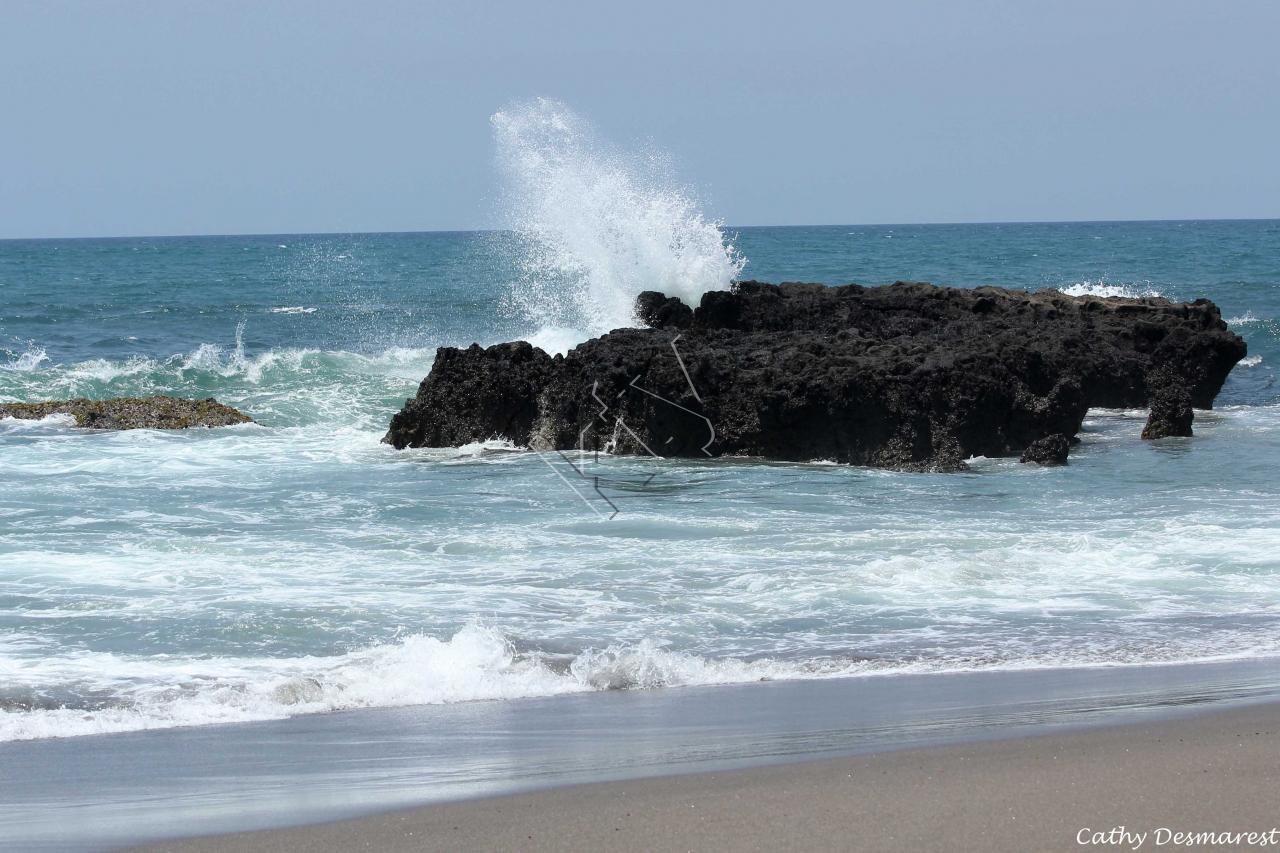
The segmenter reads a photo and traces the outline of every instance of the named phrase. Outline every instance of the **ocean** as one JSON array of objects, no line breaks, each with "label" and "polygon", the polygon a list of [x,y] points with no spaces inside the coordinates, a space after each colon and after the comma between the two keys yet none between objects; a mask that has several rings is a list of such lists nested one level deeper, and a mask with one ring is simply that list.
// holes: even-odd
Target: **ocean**
[{"label": "ocean", "polygon": [[[183,433],[79,431],[60,418],[0,422],[0,742],[281,719],[343,709],[386,708],[783,680],[907,677],[963,671],[1046,670],[1272,658],[1280,643],[1280,220],[720,228],[678,198],[615,185],[605,201],[521,209],[560,236],[551,249],[518,231],[0,241],[0,401],[158,394],[215,398],[253,415],[257,424]],[[557,351],[627,321],[628,301],[642,285],[693,297],[732,278],[878,284],[901,280],[1214,301],[1249,348],[1210,412],[1197,412],[1194,438],[1142,442],[1143,412],[1092,410],[1067,468],[1045,469],[1006,459],[974,459],[962,474],[903,474],[828,464],[602,458],[597,468],[619,484],[612,520],[570,487],[537,454],[499,443],[399,452],[379,442],[391,417],[430,369],[436,347],[528,338]],[[523,198],[548,199],[546,182]]]}]

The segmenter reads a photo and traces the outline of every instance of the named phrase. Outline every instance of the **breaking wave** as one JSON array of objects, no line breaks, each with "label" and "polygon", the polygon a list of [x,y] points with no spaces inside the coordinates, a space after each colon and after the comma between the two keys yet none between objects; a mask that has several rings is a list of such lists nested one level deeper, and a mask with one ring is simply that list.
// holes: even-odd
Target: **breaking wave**
[{"label": "breaking wave", "polygon": [[[96,652],[61,659],[57,666],[40,665],[40,673],[25,671],[22,664],[0,656],[5,684],[48,680],[48,694],[39,682],[28,686],[23,697],[0,691],[0,742],[6,741],[285,718],[298,714],[371,707],[389,707],[555,695],[580,692],[752,681],[788,675],[788,669],[772,662],[714,661],[669,651],[647,642],[630,646],[616,645],[566,658],[519,652],[509,640],[493,628],[472,623],[444,641],[423,634],[329,658],[257,659],[145,659]],[[59,706],[55,695],[69,684],[79,697],[100,697],[96,703],[80,702],[81,707]]]},{"label": "breaking wave", "polygon": [[[715,659],[670,650],[650,641],[612,645],[567,656],[520,650],[496,628],[473,622],[444,640],[421,634],[332,657],[264,658],[150,658],[86,652],[35,661],[0,656],[0,683],[24,686],[0,688],[0,742],[270,720],[331,711],[541,697],[590,692],[736,684],[760,681],[993,670],[1144,665],[1239,659],[1280,654],[1280,644],[1239,643],[1244,637],[1223,636],[1214,647],[1170,648],[1164,656],[1109,647],[1063,650],[1030,658],[991,656],[957,660],[878,661],[853,656],[791,662],[774,659]],[[77,697],[64,703],[59,696]]]}]

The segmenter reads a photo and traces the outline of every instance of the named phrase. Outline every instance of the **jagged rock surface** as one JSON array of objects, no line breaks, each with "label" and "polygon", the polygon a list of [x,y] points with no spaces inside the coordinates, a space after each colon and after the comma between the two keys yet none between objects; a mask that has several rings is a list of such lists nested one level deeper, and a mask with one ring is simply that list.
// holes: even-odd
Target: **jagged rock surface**
[{"label": "jagged rock surface", "polygon": [[459,349],[443,347],[417,395],[394,417],[385,441],[397,447],[447,446],[498,437],[539,449],[596,449],[667,456],[745,455],[795,461],[822,459],[907,470],[956,470],[968,456],[1017,456],[1046,436],[1075,437],[1088,407],[1146,407],[1157,384],[1165,395],[1180,387],[1195,406],[1209,408],[1232,366],[1245,355],[1244,342],[1227,328],[1211,301],[1174,304],[1164,299],[1070,297],[1053,290],[1030,293],[996,288],[954,289],[913,282],[877,287],[741,282],[731,291],[706,293],[694,312],[674,298],[648,291],[638,300],[637,313],[651,328],[617,330],[580,345],[565,356],[552,356],[523,342]]},{"label": "jagged rock surface", "polygon": [[1054,434],[1034,441],[1024,450],[1019,460],[1022,463],[1035,463],[1045,466],[1063,465],[1067,463],[1070,444],[1070,440],[1067,436],[1060,434]]},{"label": "jagged rock surface", "polygon": [[1190,391],[1180,380],[1179,373],[1165,366],[1152,371],[1149,381],[1150,391],[1149,416],[1142,433],[1142,438],[1151,440],[1169,437],[1189,437],[1193,435],[1192,425],[1194,420],[1193,403]]},{"label": "jagged rock surface", "polygon": [[252,422],[250,417],[211,398],[196,400],[161,396],[138,398],[119,398],[103,400],[79,399],[30,403],[0,403],[0,418],[39,419],[57,414],[74,415],[78,427],[109,430],[144,429],[184,429],[196,427],[216,427]]}]

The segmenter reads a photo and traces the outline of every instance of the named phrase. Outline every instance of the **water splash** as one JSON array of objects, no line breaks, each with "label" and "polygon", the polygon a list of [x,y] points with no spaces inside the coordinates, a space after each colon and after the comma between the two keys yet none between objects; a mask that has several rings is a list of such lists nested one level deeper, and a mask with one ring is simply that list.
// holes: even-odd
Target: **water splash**
[{"label": "water splash", "polygon": [[1138,298],[1159,297],[1165,295],[1162,291],[1154,287],[1150,283],[1136,284],[1114,283],[1108,282],[1104,279],[1086,280],[1059,288],[1066,295],[1076,297],[1080,296]]},{"label": "water splash", "polygon": [[8,353],[9,359],[6,363],[0,364],[0,369],[8,370],[16,372],[32,372],[38,369],[42,363],[49,360],[45,349],[32,343],[22,354]]},{"label": "water splash", "polygon": [[703,292],[728,288],[746,261],[724,234],[720,223],[706,219],[692,195],[663,171],[661,157],[623,152],[600,139],[587,122],[558,101],[539,98],[495,113],[491,119],[500,165],[505,179],[504,212],[514,236],[519,277],[506,304],[536,326],[543,341],[555,341],[554,348],[617,328],[634,325],[634,298],[642,290],[659,290],[696,305]]},{"label": "water splash", "polygon": [[[205,370],[218,372],[225,377],[244,372],[254,364],[245,357],[244,338],[246,320],[236,322],[234,349],[228,354],[220,344],[201,344],[187,359],[183,366],[183,370]],[[260,380],[260,370],[257,376],[252,377],[254,382]]]}]

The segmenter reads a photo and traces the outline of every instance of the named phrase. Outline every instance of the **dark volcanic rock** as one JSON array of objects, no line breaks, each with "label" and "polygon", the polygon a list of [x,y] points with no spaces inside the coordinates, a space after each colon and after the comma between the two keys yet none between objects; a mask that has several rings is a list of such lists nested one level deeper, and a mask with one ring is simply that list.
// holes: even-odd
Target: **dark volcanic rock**
[{"label": "dark volcanic rock", "polygon": [[440,349],[431,373],[393,421],[385,440],[397,447],[453,445],[496,437],[541,449],[593,449],[672,456],[752,455],[785,460],[821,459],[909,470],[955,470],[970,456],[1016,456],[1048,436],[1075,437],[1088,406],[1133,407],[1146,406],[1153,387],[1183,388],[1194,405],[1209,407],[1231,368],[1245,353],[1244,343],[1227,329],[1213,303],[1173,304],[1164,299],[1072,298],[1055,291],[1030,293],[987,287],[969,291],[908,282],[876,288],[742,282],[731,291],[706,293],[692,315],[679,301],[648,291],[638,302],[638,312],[652,328],[616,330],[554,358],[524,343]]},{"label": "dark volcanic rock", "polygon": [[56,414],[74,415],[78,427],[111,430],[138,429],[183,429],[197,427],[215,427],[251,422],[250,417],[213,399],[193,400],[161,396],[141,398],[122,398],[103,400],[80,399],[31,403],[0,403],[0,418],[39,419]]},{"label": "dark volcanic rock", "polygon": [[1146,380],[1149,370],[1172,362],[1191,393],[1195,407],[1209,408],[1231,368],[1245,355],[1245,343],[1227,329],[1216,306],[1208,300],[1174,304],[1163,298],[1071,297],[1052,289],[1031,293],[992,287],[959,289],[909,282],[874,288],[804,284],[771,285],[750,281],[740,283],[734,291],[708,292],[695,315],[694,328],[722,328],[750,331],[852,332],[880,340],[911,340],[943,348],[961,349],[979,344],[958,338],[978,336],[1011,353],[1020,335],[1035,337],[1021,342],[1021,349],[1036,355],[1019,367],[1031,381],[1041,381],[1045,372],[1076,375],[1092,407],[1144,407],[1148,399]]},{"label": "dark volcanic rock", "polygon": [[466,350],[448,347],[439,348],[431,372],[421,384],[416,397],[394,416],[384,441],[398,447],[447,447],[497,437],[505,438],[521,446],[529,445],[539,412],[539,394],[556,376],[557,360],[526,342],[496,344],[486,349],[474,344]]},{"label": "dark volcanic rock", "polygon": [[693,323],[693,310],[676,297],[668,297],[657,291],[644,291],[636,298],[636,313],[639,320],[646,326],[656,328],[688,328]]},{"label": "dark volcanic rock", "polygon": [[1067,436],[1060,434],[1055,434],[1036,440],[1023,451],[1019,461],[1023,463],[1036,463],[1047,466],[1063,465],[1067,464],[1070,441]]},{"label": "dark volcanic rock", "polygon": [[1148,419],[1142,433],[1142,439],[1156,439],[1168,437],[1189,437],[1193,435],[1192,425],[1194,416],[1191,392],[1180,380],[1179,373],[1166,366],[1154,371],[1149,380],[1151,388],[1150,410]]}]

